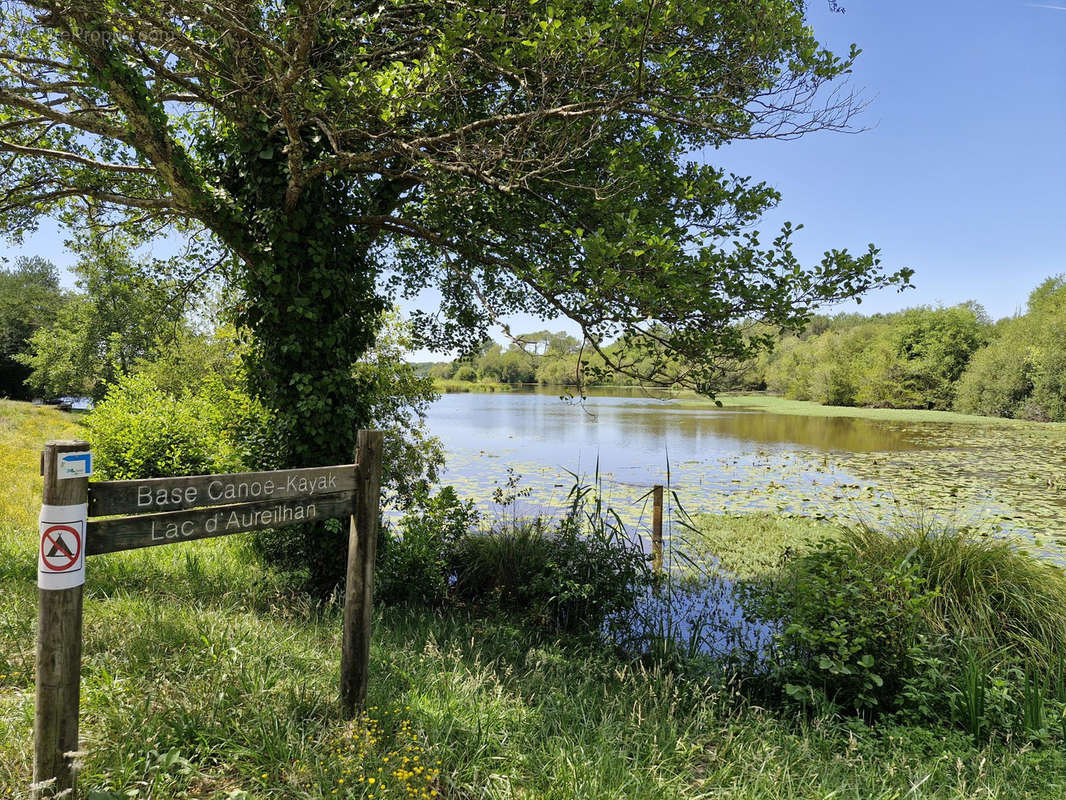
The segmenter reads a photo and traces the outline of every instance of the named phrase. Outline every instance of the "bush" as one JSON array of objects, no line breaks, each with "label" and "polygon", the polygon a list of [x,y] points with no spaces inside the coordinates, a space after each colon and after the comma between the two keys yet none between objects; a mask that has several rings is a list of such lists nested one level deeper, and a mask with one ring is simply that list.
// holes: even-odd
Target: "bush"
[{"label": "bush", "polygon": [[158,387],[148,374],[137,374],[121,377],[87,418],[88,437],[93,447],[95,468],[103,478],[126,479],[238,471],[243,467],[247,449],[256,432],[265,428],[267,416],[261,407],[245,394],[226,388],[217,380],[208,379],[194,391],[179,397]]},{"label": "bush", "polygon": [[933,637],[947,636],[973,644],[981,655],[991,659],[990,666],[1032,666],[1048,672],[1056,665],[1066,643],[1066,577],[1060,567],[1024,554],[1002,539],[970,536],[966,531],[913,528],[886,534],[866,528],[855,528],[845,534],[845,543],[860,561],[886,568],[906,558],[915,566],[933,597],[926,614],[926,624]]},{"label": "bush", "polygon": [[750,582],[742,588],[741,599],[749,614],[774,623],[777,630],[771,662],[771,683],[783,697],[817,706],[828,705],[869,715],[890,712],[923,721],[952,719],[976,735],[1030,730],[1045,708],[1065,708],[1066,577],[1058,567],[1036,560],[1001,540],[972,537],[965,532],[918,527],[888,534],[864,528],[847,530],[840,539],[787,563],[780,575],[768,580]]},{"label": "bush", "polygon": [[478,378],[476,370],[471,365],[463,365],[456,370],[453,377],[456,381],[471,382],[476,382]]},{"label": "bush", "polygon": [[787,695],[798,701],[864,711],[891,710],[903,683],[911,674],[932,597],[915,565],[905,560],[887,567],[860,559],[848,544],[831,544],[795,560],[772,591],[747,593],[748,611],[779,626],[773,677]]},{"label": "bush", "polygon": [[385,604],[412,603],[439,606],[447,601],[451,579],[450,564],[457,544],[477,523],[478,516],[471,501],[461,501],[453,488],[447,485],[434,496],[426,496],[401,518],[398,524],[399,534],[395,534],[385,525],[379,537],[375,591],[376,597]]},{"label": "bush", "polygon": [[613,524],[588,487],[577,485],[572,489],[569,513],[552,528],[545,520],[515,520],[500,529],[470,535],[460,540],[453,557],[456,596],[494,611],[521,616],[534,625],[565,633],[599,633],[609,620],[628,616],[653,581],[648,562],[640,546],[628,538],[622,526]]}]

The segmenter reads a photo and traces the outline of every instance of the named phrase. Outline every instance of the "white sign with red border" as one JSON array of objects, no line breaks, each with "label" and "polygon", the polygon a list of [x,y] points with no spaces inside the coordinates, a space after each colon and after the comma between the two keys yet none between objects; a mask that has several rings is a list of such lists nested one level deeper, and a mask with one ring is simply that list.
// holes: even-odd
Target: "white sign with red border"
[{"label": "white sign with red border", "polygon": [[85,583],[85,541],[87,504],[61,506],[42,505],[40,517],[40,543],[38,553],[38,588],[49,590],[69,589]]}]

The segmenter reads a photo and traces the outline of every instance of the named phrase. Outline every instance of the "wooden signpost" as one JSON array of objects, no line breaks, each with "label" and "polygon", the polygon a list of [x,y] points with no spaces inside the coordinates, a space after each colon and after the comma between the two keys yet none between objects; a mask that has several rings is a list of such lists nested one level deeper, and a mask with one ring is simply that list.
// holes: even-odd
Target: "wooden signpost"
[{"label": "wooden signpost", "polygon": [[77,441],[49,442],[41,458],[44,486],[38,561],[39,610],[32,798],[44,798],[74,788],[73,755],[78,749],[78,716],[82,638],[82,603],[86,556],[300,524],[318,520],[350,517],[350,525],[341,662],[340,702],[343,713],[350,716],[366,702],[375,553],[380,510],[380,489],[383,437],[381,431],[359,431],[354,464],[263,472],[99,482],[91,482],[92,458],[88,443]]}]

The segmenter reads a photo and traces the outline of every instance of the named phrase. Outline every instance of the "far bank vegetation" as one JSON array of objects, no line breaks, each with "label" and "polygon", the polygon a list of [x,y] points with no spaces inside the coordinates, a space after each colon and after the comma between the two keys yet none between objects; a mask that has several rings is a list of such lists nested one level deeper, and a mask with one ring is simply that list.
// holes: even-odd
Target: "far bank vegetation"
[{"label": "far bank vegetation", "polygon": [[[889,314],[816,316],[802,333],[781,333],[752,325],[750,336],[772,336],[775,347],[752,362],[722,366],[722,391],[766,391],[826,405],[945,410],[1038,421],[1066,421],[1066,275],[1049,278],[1033,290],[1023,313],[994,322],[979,304],[969,302],[949,307],[920,306]],[[506,346],[490,340],[472,357],[431,365],[428,373],[439,382],[568,386],[628,386],[636,382],[628,376],[604,370],[602,356],[564,332],[541,331],[520,336]]]}]

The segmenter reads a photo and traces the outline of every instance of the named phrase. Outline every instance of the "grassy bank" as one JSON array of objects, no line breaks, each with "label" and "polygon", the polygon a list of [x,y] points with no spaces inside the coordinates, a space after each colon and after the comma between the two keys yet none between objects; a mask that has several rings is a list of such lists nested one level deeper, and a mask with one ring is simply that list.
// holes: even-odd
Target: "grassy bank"
[{"label": "grassy bank", "polygon": [[[1066,430],[1066,423],[1038,423],[1021,420],[965,414],[945,411],[838,406],[824,405],[808,401],[791,400],[781,396],[759,393],[755,394],[722,394],[717,398],[726,409],[739,407],[755,409],[771,413],[820,417],[849,417],[894,422],[914,423],[937,422],[1048,428]],[[680,395],[683,406],[704,407],[714,407],[713,401],[697,399],[695,395]]]},{"label": "grassy bank", "polygon": [[[714,678],[692,678],[647,664],[625,664],[597,648],[542,636],[505,619],[397,608],[379,610],[375,622],[368,717],[350,724],[335,711],[340,645],[340,607],[313,606],[249,557],[242,536],[93,558],[88,565],[82,695],[83,787],[94,800],[125,798],[313,799],[347,797],[539,798],[937,798],[1058,798],[1066,781],[1066,760],[1060,750],[1000,741],[977,747],[961,732],[890,726],[877,729],[831,719],[781,716],[746,705]],[[0,404],[0,465],[6,487],[0,519],[0,798],[22,798],[30,775],[35,611],[34,546],[39,487],[38,450],[44,439],[77,435],[77,425],[56,411]],[[808,530],[770,519],[731,522],[714,547],[741,564],[750,540],[802,545]],[[753,568],[775,555],[777,545],[752,550]]]},{"label": "grassy bank", "polygon": [[434,378],[434,390],[440,393],[485,393],[513,391],[521,386],[498,382],[482,381],[463,381],[452,379]]}]

